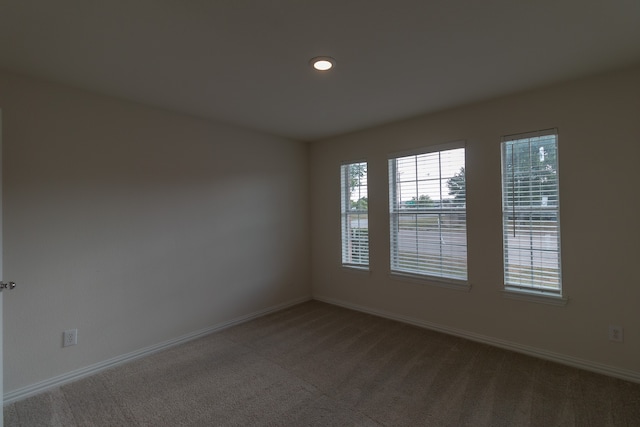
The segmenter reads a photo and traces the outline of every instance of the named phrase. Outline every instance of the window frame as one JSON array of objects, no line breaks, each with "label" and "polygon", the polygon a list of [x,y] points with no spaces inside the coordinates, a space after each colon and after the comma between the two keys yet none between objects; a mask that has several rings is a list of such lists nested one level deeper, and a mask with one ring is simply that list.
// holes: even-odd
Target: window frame
[{"label": "window frame", "polygon": [[[442,177],[442,153],[451,150],[464,149],[464,166],[466,171],[466,141],[456,141],[449,143],[429,146],[407,151],[392,153],[388,154],[389,192],[389,231],[390,243],[389,270],[392,277],[411,281],[460,290],[469,291],[470,287],[468,276],[468,234],[466,216],[466,172],[465,176],[465,198],[462,207],[443,207],[441,201],[439,206],[434,208],[419,208],[409,211],[403,211],[401,207],[402,201],[398,199],[398,187],[400,183],[409,181],[398,181],[398,160],[416,157],[423,155],[438,154],[438,177],[431,180],[449,180],[453,175]],[[416,216],[416,224],[419,216],[426,218],[437,216],[439,220],[443,214],[462,213],[464,232],[464,260],[463,278],[431,272],[415,271],[421,268],[427,269],[426,265],[422,264],[414,269],[404,268],[400,265],[401,258],[398,254],[400,218],[402,213]],[[444,270],[442,266],[446,255],[442,255],[444,242],[440,238],[438,242],[440,255],[440,273]],[[420,262],[420,254],[425,255],[416,243],[416,263]],[[441,222],[438,220],[438,233],[442,232]],[[420,199],[419,191],[415,190],[418,204]],[[416,175],[415,179],[416,186],[421,179]],[[418,224],[414,229],[417,235],[419,226]],[[416,174],[418,170],[416,165]]]},{"label": "window frame", "polygon": [[[368,271],[370,267],[370,248],[368,218],[368,163],[365,159],[355,161],[345,161],[340,164],[340,183],[341,189],[340,193],[341,199],[340,205],[341,215],[341,265],[346,268],[358,270],[364,270]],[[365,188],[367,205],[363,210],[362,206],[350,209],[351,201],[350,168],[355,165],[364,166],[364,184],[361,185],[362,177],[358,177],[358,183],[356,187],[361,192],[363,186]],[[365,227],[352,228],[350,224],[352,223],[351,216],[356,216],[358,223],[362,220],[366,221],[366,238],[354,239],[352,231],[358,229],[365,229]],[[352,252],[354,241],[359,245],[365,247],[366,256],[361,256],[364,261],[358,262],[354,262],[353,252]],[[358,199],[361,200],[362,196]]]},{"label": "window frame", "polygon": [[[563,295],[562,275],[560,201],[559,134],[556,128],[508,135],[501,137],[501,201],[503,261],[503,291],[507,297],[560,305],[564,305],[567,300]],[[537,193],[541,198],[539,207],[534,205],[518,206],[516,200],[523,196],[515,194],[516,180],[515,175],[516,171],[513,145],[518,143],[529,144],[529,169],[527,177],[529,188],[524,196],[530,201],[537,194],[532,185],[535,170],[531,162],[535,156],[539,156],[540,162],[544,161],[544,149],[538,153],[532,152],[531,143],[544,143],[544,138],[553,137],[555,163],[551,167],[554,181],[552,185],[539,184],[540,188]],[[529,253],[529,267],[509,261],[511,251],[519,251]],[[519,224],[521,236],[529,239],[528,247],[509,243],[511,233],[516,234]],[[557,256],[557,261],[552,270],[555,274],[535,271],[545,269],[548,261],[543,259],[545,255]],[[543,233],[548,230],[555,234],[555,250],[542,248],[543,242],[548,245],[551,240]],[[550,280],[557,280],[557,287],[534,283],[550,276]],[[531,277],[530,282],[511,280],[510,277],[523,277],[525,274]],[[555,224],[550,226],[543,223],[543,218],[556,217]],[[508,144],[511,144],[511,172],[507,171],[509,162],[507,151]],[[540,248],[534,248],[534,236],[539,242]],[[553,204],[547,205],[549,195],[552,195]],[[536,255],[539,259],[538,264],[533,260]],[[513,270],[525,271],[519,274]],[[518,217],[525,219],[518,222]]]}]

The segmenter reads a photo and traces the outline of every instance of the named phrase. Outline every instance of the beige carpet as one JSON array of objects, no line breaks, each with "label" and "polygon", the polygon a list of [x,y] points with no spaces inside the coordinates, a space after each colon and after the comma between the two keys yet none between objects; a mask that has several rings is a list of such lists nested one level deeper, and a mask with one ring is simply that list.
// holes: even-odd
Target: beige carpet
[{"label": "beige carpet", "polygon": [[313,301],[240,325],[7,406],[4,412],[5,426],[399,426],[640,426],[640,385],[555,364],[461,339]]}]

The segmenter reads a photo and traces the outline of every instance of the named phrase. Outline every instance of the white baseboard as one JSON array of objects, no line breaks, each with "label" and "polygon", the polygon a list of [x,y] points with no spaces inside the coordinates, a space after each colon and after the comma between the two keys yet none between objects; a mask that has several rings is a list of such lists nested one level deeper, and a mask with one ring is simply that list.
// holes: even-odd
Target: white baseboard
[{"label": "white baseboard", "polygon": [[3,397],[4,406],[26,398],[100,372],[107,369],[184,343],[266,315],[311,300],[310,296],[296,299],[223,322],[164,342],[141,349],[63,374],[5,393]]},{"label": "white baseboard", "polygon": [[313,299],[323,302],[397,321],[440,332],[520,353],[574,367],[637,383],[640,383],[640,372],[628,370],[545,350],[504,340],[430,322],[363,306],[324,296],[314,295]]}]

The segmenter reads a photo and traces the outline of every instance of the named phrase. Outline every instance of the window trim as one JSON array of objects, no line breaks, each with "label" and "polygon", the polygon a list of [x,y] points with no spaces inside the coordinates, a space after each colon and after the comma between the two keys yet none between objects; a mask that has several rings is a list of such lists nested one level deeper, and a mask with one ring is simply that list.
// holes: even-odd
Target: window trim
[{"label": "window trim", "polygon": [[[503,286],[502,293],[505,298],[524,300],[532,302],[544,303],[563,306],[568,302],[568,298],[564,294],[562,279],[561,238],[561,219],[560,211],[561,205],[560,198],[559,178],[560,174],[559,169],[560,158],[559,149],[559,133],[557,127],[535,131],[505,135],[501,136],[501,143],[500,147],[501,157],[501,209],[502,231]],[[556,159],[555,163],[556,177],[556,196],[557,198],[555,212],[557,216],[557,223],[558,289],[534,287],[523,284],[517,285],[507,283],[507,262],[506,255],[507,251],[505,221],[505,170],[504,147],[507,142],[536,138],[546,136],[555,136],[555,149]]]},{"label": "window trim", "polygon": [[392,279],[405,282],[423,285],[428,285],[443,288],[466,292],[470,292],[472,287],[471,283],[468,280],[466,281],[443,277],[402,272],[390,270],[389,275]]},{"label": "window trim", "polygon": [[509,299],[517,300],[560,306],[564,306],[568,303],[569,299],[565,296],[560,295],[556,293],[550,293],[545,291],[524,289],[520,288],[516,290],[512,288],[506,288],[501,291],[503,297]]},{"label": "window trim", "polygon": [[461,148],[465,148],[465,159],[466,157],[466,140],[456,140],[454,141],[431,145],[426,146],[418,147],[411,149],[393,152],[389,152],[387,155],[387,160],[391,160],[395,158],[411,156],[443,151],[452,150]]},{"label": "window trim", "polygon": [[421,147],[395,152],[391,152],[387,154],[389,200],[388,198],[389,216],[388,223],[389,229],[388,231],[390,240],[389,247],[389,276],[394,279],[409,282],[429,285],[463,291],[470,291],[471,285],[469,280],[468,257],[468,233],[466,215],[467,211],[465,199],[465,246],[466,250],[465,257],[465,271],[466,279],[460,279],[429,274],[424,274],[393,269],[394,246],[395,240],[393,235],[394,229],[392,225],[393,217],[393,204],[396,199],[397,190],[396,179],[391,177],[396,175],[395,170],[395,162],[391,162],[400,158],[460,149],[464,149],[465,161],[465,169],[466,165],[467,145],[465,140],[457,140],[455,141]]}]

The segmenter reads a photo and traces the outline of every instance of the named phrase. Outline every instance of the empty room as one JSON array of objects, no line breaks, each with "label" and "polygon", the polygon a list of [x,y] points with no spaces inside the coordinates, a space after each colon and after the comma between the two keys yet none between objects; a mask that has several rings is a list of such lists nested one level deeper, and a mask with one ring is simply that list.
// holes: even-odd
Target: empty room
[{"label": "empty room", "polygon": [[0,380],[5,426],[328,426],[640,426],[640,287],[635,266],[640,258],[640,2],[627,0],[451,1],[300,1],[296,0],[152,1],[9,0],[0,2],[0,99],[1,189]]}]

